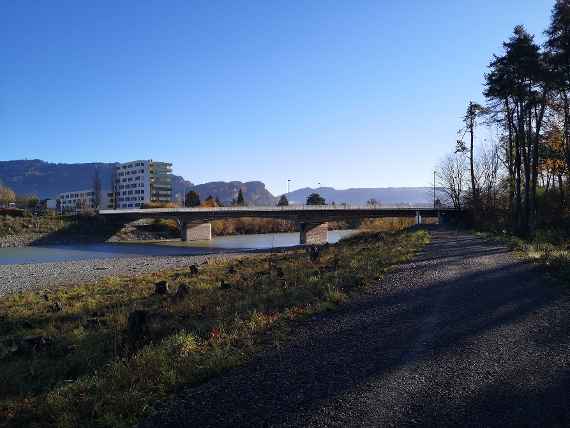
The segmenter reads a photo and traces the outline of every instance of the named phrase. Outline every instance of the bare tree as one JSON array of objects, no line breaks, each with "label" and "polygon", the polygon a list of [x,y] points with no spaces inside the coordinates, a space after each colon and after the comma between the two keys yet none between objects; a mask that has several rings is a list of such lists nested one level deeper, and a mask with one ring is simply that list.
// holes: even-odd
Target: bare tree
[{"label": "bare tree", "polygon": [[501,171],[501,163],[499,154],[500,148],[498,144],[493,142],[482,146],[475,163],[475,173],[479,184],[480,200],[481,208],[490,209],[495,209],[497,204],[497,197]]},{"label": "bare tree", "polygon": [[458,209],[462,208],[465,196],[466,174],[467,169],[465,157],[460,153],[455,153],[449,155],[442,160],[438,168],[437,176],[439,181],[439,185],[447,199],[444,203],[453,205],[454,208]]},{"label": "bare tree", "polygon": [[0,207],[5,206],[9,206],[10,203],[14,203],[16,200],[16,193],[9,188],[0,185]]},{"label": "bare tree", "polygon": [[93,194],[94,207],[96,210],[100,208],[102,198],[101,195],[102,190],[101,181],[98,169],[96,169],[94,175],[93,183],[93,187],[94,195]]}]

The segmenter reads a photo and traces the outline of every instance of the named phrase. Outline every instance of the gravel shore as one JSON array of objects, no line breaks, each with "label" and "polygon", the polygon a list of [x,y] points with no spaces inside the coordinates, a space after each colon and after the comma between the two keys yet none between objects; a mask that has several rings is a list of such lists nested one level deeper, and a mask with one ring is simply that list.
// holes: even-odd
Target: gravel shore
[{"label": "gravel shore", "polygon": [[76,261],[13,265],[0,265],[0,297],[9,293],[33,289],[41,289],[53,286],[80,283],[92,283],[109,276],[131,276],[170,269],[187,267],[193,264],[200,264],[208,260],[234,258],[248,253],[220,253],[216,254],[182,256],[122,257]]}]

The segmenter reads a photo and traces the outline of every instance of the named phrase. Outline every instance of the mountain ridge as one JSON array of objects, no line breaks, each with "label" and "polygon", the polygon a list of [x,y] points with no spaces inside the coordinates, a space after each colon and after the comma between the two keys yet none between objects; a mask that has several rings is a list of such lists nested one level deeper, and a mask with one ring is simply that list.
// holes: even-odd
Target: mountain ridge
[{"label": "mountain ridge", "polygon": [[[111,172],[115,163],[94,162],[90,163],[58,163],[48,162],[38,159],[25,159],[21,160],[0,161],[0,182],[9,187],[19,194],[34,194],[41,198],[52,198],[61,192],[81,190],[92,188],[95,171],[99,171],[104,189],[111,188]],[[329,202],[365,205],[369,199],[375,199],[382,205],[405,205],[430,206],[433,202],[433,189],[428,187],[411,187],[357,188],[337,189],[330,187],[306,187],[286,193],[291,204],[303,204],[310,193],[319,193]],[[205,200],[210,195],[226,204],[237,198],[240,188],[248,205],[275,205],[279,198],[271,193],[262,181],[217,181],[195,184],[179,175],[172,175],[173,196],[180,200],[187,191],[194,190],[200,195],[201,200]]]}]

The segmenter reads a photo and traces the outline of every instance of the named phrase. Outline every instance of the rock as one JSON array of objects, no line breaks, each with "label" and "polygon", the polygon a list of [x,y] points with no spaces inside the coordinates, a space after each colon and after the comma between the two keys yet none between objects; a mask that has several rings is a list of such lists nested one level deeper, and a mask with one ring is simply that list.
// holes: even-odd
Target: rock
[{"label": "rock", "polygon": [[284,276],[284,272],[282,268],[278,266],[276,269],[276,274],[278,278],[283,278]]},{"label": "rock", "polygon": [[169,293],[169,289],[168,282],[166,281],[160,281],[155,284],[155,290],[154,294],[157,295],[165,295]]},{"label": "rock", "polygon": [[226,290],[231,288],[231,284],[228,283],[223,280],[221,280],[219,285],[221,289]]},{"label": "rock", "polygon": [[199,272],[198,266],[195,264],[194,264],[190,266],[190,274],[193,275],[197,275]]},{"label": "rock", "polygon": [[48,311],[54,313],[58,312],[62,312],[64,308],[62,303],[57,301],[52,303],[48,306]]},{"label": "rock", "polygon": [[230,266],[227,271],[228,274],[232,275],[237,273],[237,270],[234,268],[236,267]]},{"label": "rock", "polygon": [[129,314],[127,325],[127,331],[129,338],[133,340],[137,340],[145,336],[148,332],[148,323],[149,315],[148,311],[144,310],[135,310]]},{"label": "rock", "polygon": [[190,291],[190,289],[188,285],[186,284],[180,284],[176,292],[175,297],[178,299],[182,299],[189,295]]}]

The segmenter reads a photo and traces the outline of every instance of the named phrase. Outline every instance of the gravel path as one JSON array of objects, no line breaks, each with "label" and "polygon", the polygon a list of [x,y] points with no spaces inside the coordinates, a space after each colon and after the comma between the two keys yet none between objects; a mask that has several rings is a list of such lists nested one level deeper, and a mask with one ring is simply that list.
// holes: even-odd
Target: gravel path
[{"label": "gravel path", "polygon": [[246,253],[226,253],[202,255],[176,256],[152,256],[120,257],[74,261],[13,265],[0,265],[0,296],[13,292],[23,291],[29,289],[47,288],[52,286],[78,283],[95,282],[109,276],[129,276],[160,271],[168,269],[188,267],[193,264],[200,264],[207,260],[214,259],[226,259],[232,257],[242,256]]},{"label": "gravel path", "polygon": [[368,426],[570,426],[570,296],[559,287],[545,284],[537,268],[517,260],[503,247],[488,243],[469,235],[440,230],[433,232],[433,240],[412,263],[405,264],[389,275],[368,295],[344,306],[340,311],[298,324],[294,338],[285,349],[260,355],[248,364],[195,388],[189,388],[163,407],[156,416],[142,422],[141,427],[167,426],[183,427],[291,426],[295,427]]}]

